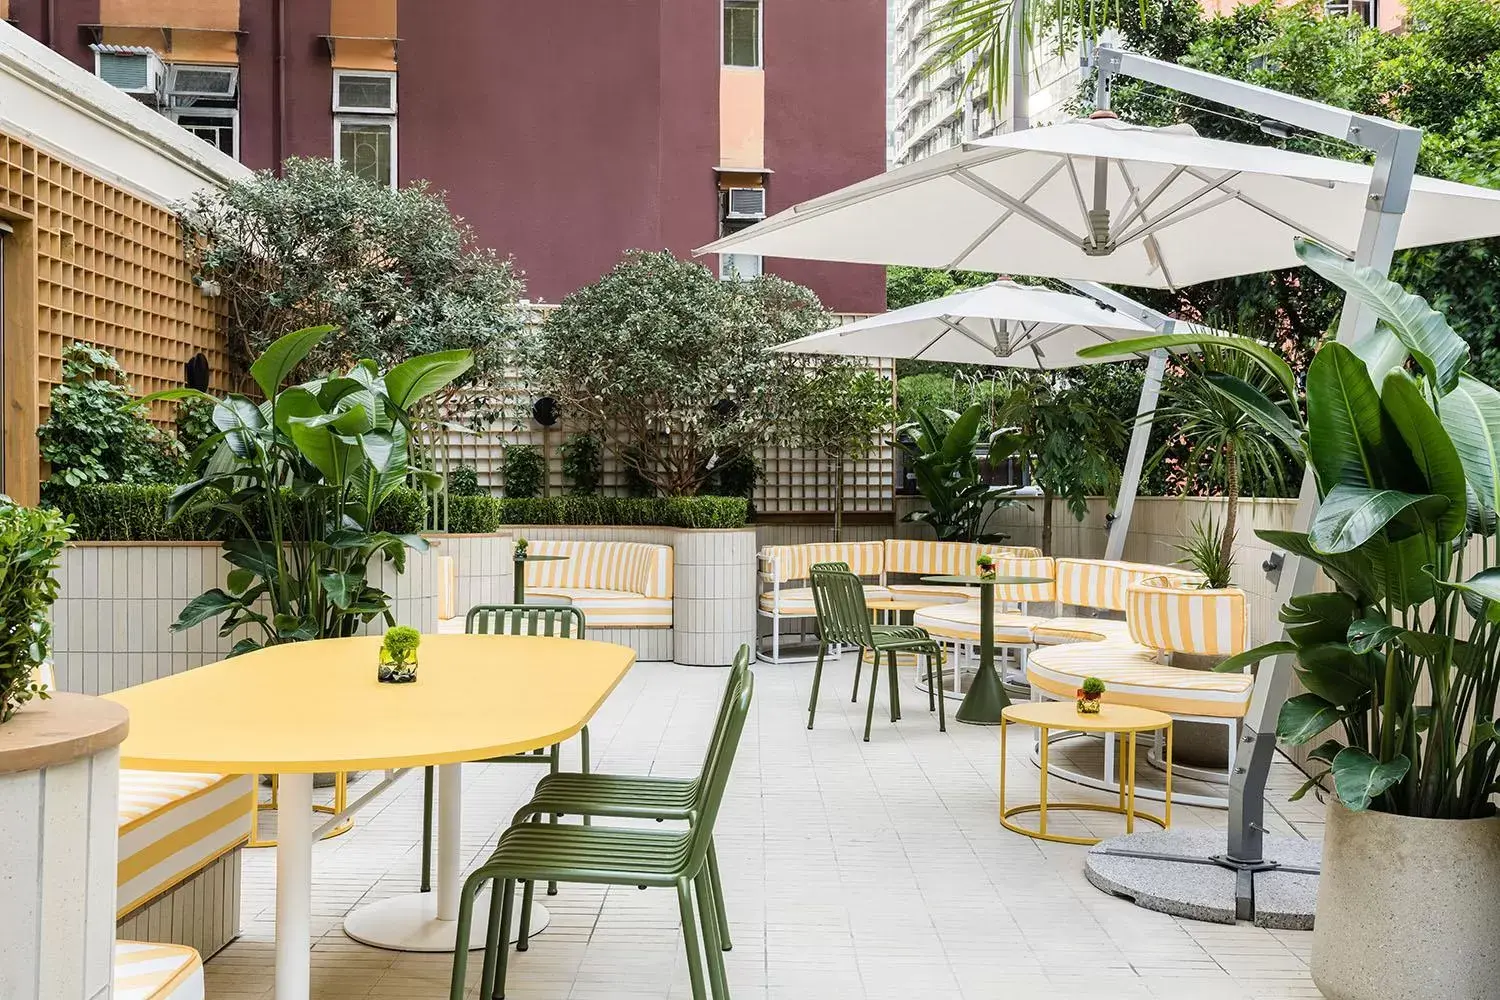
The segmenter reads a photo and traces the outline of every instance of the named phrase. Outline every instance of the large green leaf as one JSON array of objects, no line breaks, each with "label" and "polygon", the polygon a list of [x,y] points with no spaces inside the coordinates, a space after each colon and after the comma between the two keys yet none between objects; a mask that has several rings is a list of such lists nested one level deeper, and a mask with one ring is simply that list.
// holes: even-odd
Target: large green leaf
[{"label": "large green leaf", "polygon": [[420,400],[442,388],[469,370],[473,365],[472,353],[467,350],[453,350],[422,355],[408,360],[391,369],[384,378],[387,393],[393,404],[402,412],[407,412]]},{"label": "large green leaf", "polygon": [[1451,328],[1442,314],[1432,309],[1425,299],[1412,293],[1374,269],[1356,264],[1343,256],[1300,236],[1296,241],[1296,251],[1307,266],[1369,308],[1386,323],[1442,394],[1450,392],[1457,383],[1461,371],[1468,359],[1468,346]]},{"label": "large green leaf", "polygon": [[1307,413],[1309,457],[1325,492],[1340,484],[1374,487],[1385,485],[1382,469],[1386,451],[1380,398],[1365,364],[1347,348],[1337,343],[1329,343],[1316,354],[1307,373]]},{"label": "large green leaf", "polygon": [[1298,648],[1296,643],[1286,640],[1278,640],[1258,646],[1227,658],[1219,663],[1213,668],[1215,672],[1236,673],[1241,672],[1247,667],[1273,656],[1296,652]]},{"label": "large green leaf", "polygon": [[202,400],[210,402],[218,402],[216,398],[205,392],[188,387],[178,387],[148,394],[132,401],[133,405],[145,406],[158,401],[171,402],[181,402],[191,400]]},{"label": "large green leaf", "polygon": [[325,419],[320,417],[311,419],[293,418],[289,423],[288,430],[300,454],[322,473],[328,484],[341,487],[347,482],[351,469],[360,456],[358,445],[336,433],[328,426],[315,422]]},{"label": "large green leaf", "polygon": [[267,399],[275,396],[282,383],[291,372],[324,337],[336,328],[330,325],[304,328],[284,335],[271,344],[251,365],[250,374]]},{"label": "large green leaf", "polygon": [[1286,628],[1287,635],[1301,647],[1330,642],[1345,642],[1349,626],[1359,611],[1359,605],[1346,593],[1339,591],[1315,592],[1295,595],[1278,611],[1278,619]]},{"label": "large green leaf", "polygon": [[1283,705],[1279,716],[1277,729],[1279,738],[1292,745],[1302,744],[1319,735],[1340,721],[1344,715],[1338,708],[1316,694],[1303,694],[1288,699]]},{"label": "large green leaf", "polygon": [[1296,376],[1289,364],[1272,348],[1249,338],[1219,334],[1194,333],[1190,334],[1160,334],[1093,345],[1079,350],[1078,356],[1089,359],[1100,359],[1144,354],[1153,350],[1188,351],[1204,346],[1212,346],[1236,350],[1246,354],[1268,373],[1278,380],[1289,399],[1296,399],[1298,395]]},{"label": "large green leaf", "polygon": [[257,405],[244,396],[227,396],[215,405],[212,415],[213,424],[227,435],[225,439],[232,453],[239,458],[248,458],[254,452],[254,434],[267,425],[265,419]]},{"label": "large green leaf", "polygon": [[1441,420],[1461,461],[1468,480],[1484,510],[1494,512],[1500,505],[1500,391],[1467,376],[1462,376],[1454,390],[1442,399],[1440,405]]},{"label": "large green leaf", "polygon": [[1371,682],[1364,661],[1353,653],[1348,646],[1336,643],[1323,643],[1299,649],[1297,676],[1309,691],[1332,704],[1346,708],[1354,707],[1371,689]]},{"label": "large green leaf", "polygon": [[984,405],[977,403],[963,411],[947,431],[941,450],[942,458],[948,462],[956,462],[972,454],[978,434],[979,426],[984,414]]},{"label": "large green leaf", "polygon": [[1350,623],[1347,633],[1347,641],[1353,651],[1361,654],[1371,652],[1380,648],[1403,632],[1402,628],[1382,618],[1364,618]]},{"label": "large green leaf", "polygon": [[[283,434],[290,435],[289,424],[292,418],[310,419],[324,414],[325,410],[316,395],[301,386],[294,386],[280,393],[276,398],[274,408],[274,416],[277,428]],[[263,412],[270,404],[263,405]]]},{"label": "large green leaf", "polygon": [[1437,415],[1428,404],[1415,380],[1400,369],[1387,373],[1382,388],[1382,405],[1400,435],[1425,483],[1426,492],[1447,497],[1449,505],[1437,518],[1437,538],[1445,542],[1457,537],[1464,529],[1467,513],[1467,495],[1465,470],[1454,444]]},{"label": "large green leaf", "polygon": [[[1333,488],[1324,499],[1311,526],[1309,539],[1315,548],[1326,554],[1339,554],[1353,551],[1400,520],[1417,516],[1427,521],[1434,521],[1442,516],[1448,506],[1448,500],[1443,496],[1411,494],[1394,490],[1365,488],[1341,483]],[[1412,529],[1407,525],[1396,525],[1400,535],[1409,534]]]},{"label": "large green leaf", "polygon": [[1303,454],[1302,428],[1291,419],[1283,408],[1275,404],[1258,389],[1235,376],[1220,372],[1210,372],[1205,377],[1206,384],[1214,391],[1251,417],[1266,431],[1278,439],[1295,456],[1300,458]]},{"label": "large green leaf", "polygon": [[1405,755],[1398,755],[1390,761],[1382,762],[1364,750],[1353,746],[1339,750],[1332,763],[1335,792],[1346,807],[1355,811],[1361,811],[1369,807],[1373,800],[1405,777],[1410,767],[1410,761]]},{"label": "large green leaf", "polygon": [[183,608],[175,622],[171,625],[170,630],[174,632],[183,631],[234,609],[243,607],[242,599],[231,595],[218,588],[214,588],[194,598]]}]

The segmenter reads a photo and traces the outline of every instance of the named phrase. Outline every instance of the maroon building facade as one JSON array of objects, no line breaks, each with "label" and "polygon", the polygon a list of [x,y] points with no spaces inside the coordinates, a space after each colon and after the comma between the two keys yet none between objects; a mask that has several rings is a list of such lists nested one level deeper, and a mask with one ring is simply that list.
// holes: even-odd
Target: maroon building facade
[{"label": "maroon building facade", "polygon": [[[627,248],[668,249],[682,255],[755,218],[884,170],[885,0],[237,0],[10,0],[11,18],[21,29],[128,89],[148,77],[137,95],[254,168],[274,168],[286,156],[331,156],[379,180],[402,184],[421,179],[443,192],[486,244],[516,259],[535,301],[554,301],[601,276]],[[881,268],[746,258],[722,262],[743,275],[763,269],[809,285],[835,311],[875,312],[885,308]],[[196,70],[234,70],[224,92],[191,89],[229,76]]]}]

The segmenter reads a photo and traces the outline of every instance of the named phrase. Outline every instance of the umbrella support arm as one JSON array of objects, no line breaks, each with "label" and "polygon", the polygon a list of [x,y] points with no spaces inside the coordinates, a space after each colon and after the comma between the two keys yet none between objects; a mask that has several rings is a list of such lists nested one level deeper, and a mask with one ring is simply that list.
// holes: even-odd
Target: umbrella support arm
[{"label": "umbrella support arm", "polygon": [[[1114,510],[1108,517],[1105,559],[1114,561],[1122,558],[1149,443],[1153,422],[1152,416],[1157,406],[1167,359],[1167,351],[1158,350],[1151,353],[1144,378],[1136,419],[1132,433]],[[1166,322],[1164,332],[1171,332],[1171,321]]]},{"label": "umbrella support arm", "polygon": [[[1422,130],[1101,45],[1095,53],[1097,107],[1108,109],[1112,78],[1125,75],[1300,129],[1351,143],[1376,154],[1354,261],[1384,274],[1389,271],[1401,220],[1410,195]],[[1274,758],[1277,720],[1290,690],[1293,667],[1291,656],[1281,656],[1259,667],[1231,783],[1227,858],[1248,867],[1261,860],[1264,840],[1264,798],[1267,775]],[[1338,328],[1338,341],[1351,345],[1373,330],[1376,318],[1371,310],[1350,296],[1345,301]],[[1316,566],[1287,553],[1277,591],[1278,603],[1312,588]],[[1292,528],[1306,532],[1319,502],[1310,468],[1305,475]],[[1253,879],[1241,875],[1236,893],[1237,916],[1242,920],[1254,917]],[[1110,536],[1110,553],[1123,546],[1123,530]]]}]

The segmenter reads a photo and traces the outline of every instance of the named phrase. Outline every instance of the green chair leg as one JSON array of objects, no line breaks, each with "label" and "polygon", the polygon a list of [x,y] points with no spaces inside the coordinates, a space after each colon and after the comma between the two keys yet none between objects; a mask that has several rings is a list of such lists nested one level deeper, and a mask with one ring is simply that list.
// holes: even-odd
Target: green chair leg
[{"label": "green chair leg", "polygon": [[491,881],[491,896],[482,969],[481,983],[479,995],[488,998],[494,991],[497,965],[500,951],[509,943],[501,941],[501,929],[504,901],[500,882]]},{"label": "green chair leg", "polygon": [[[582,729],[580,735],[581,763],[581,770],[583,774],[591,773],[590,733],[587,724]],[[583,818],[583,825],[592,826],[592,817],[586,813]]]},{"label": "green chair leg", "polygon": [[873,715],[880,671],[878,661],[872,667],[869,690],[869,702],[867,706],[867,716],[863,742],[869,742],[873,719]]},{"label": "green chair leg", "polygon": [[820,641],[809,703],[809,717],[807,727],[810,731],[813,727],[819,689],[827,646]]},{"label": "green chair leg", "polygon": [[512,925],[515,884],[515,879],[505,879],[501,885],[497,879],[494,891],[500,891],[503,895],[499,935],[495,961],[496,975],[492,994],[479,993],[481,1000],[486,1000],[487,996],[496,1000],[503,1000],[506,987],[510,931]]},{"label": "green chair leg", "polygon": [[729,1000],[729,996],[724,967],[723,953],[718,937],[717,914],[717,900],[705,865],[694,879],[697,895],[704,950],[707,961],[711,992],[715,1000]]},{"label": "green chair leg", "polygon": [[929,713],[935,711],[935,690],[931,656],[930,655],[923,658],[927,669],[926,673],[929,703]]},{"label": "green chair leg", "polygon": [[897,654],[890,651],[887,655],[888,667],[889,704],[891,720],[893,723],[899,721],[901,717],[897,668]]},{"label": "green chair leg", "polygon": [[466,945],[470,935],[476,893],[485,880],[471,877],[465,883],[461,892],[460,905],[456,929],[455,948],[450,989],[450,1000],[464,1000],[467,991],[466,984],[468,949]]},{"label": "green chair leg", "polygon": [[[942,672],[942,662],[940,654],[930,653],[928,657],[929,669],[929,679],[936,675],[937,683],[941,684]],[[946,732],[945,705],[945,698],[940,690],[937,701],[940,724],[940,732]],[[929,688],[932,689],[934,685],[932,680],[929,680]]]},{"label": "green chair leg", "polygon": [[693,1000],[708,1000],[705,990],[701,955],[690,884],[687,878],[678,881],[676,888],[678,897],[682,931],[687,958]]},{"label": "green chair leg", "polygon": [[[549,770],[551,775],[559,774],[561,749],[560,745],[553,745]],[[547,888],[547,896],[555,896],[558,892],[558,882],[550,881]],[[551,822],[556,823],[561,818],[554,813],[550,818]],[[525,916],[529,918],[529,906]],[[528,881],[528,891],[531,886]]]},{"label": "green chair leg", "polygon": [[518,952],[529,951],[530,920],[532,905],[534,897],[534,880],[523,880],[524,887],[522,897],[521,911],[518,920],[518,935],[516,946]]},{"label": "green chair leg", "polygon": [[432,840],[433,828],[434,782],[434,767],[429,766],[424,768],[424,795],[421,874],[420,892],[426,893],[431,891]]},{"label": "green chair leg", "polygon": [[706,857],[706,862],[717,913],[720,947],[725,951],[732,950],[725,900],[717,859],[714,840],[710,840]]},{"label": "green chair leg", "polygon": [[863,664],[864,649],[861,648],[857,650],[856,665],[856,671],[851,693],[851,703],[857,703],[857,699]]}]

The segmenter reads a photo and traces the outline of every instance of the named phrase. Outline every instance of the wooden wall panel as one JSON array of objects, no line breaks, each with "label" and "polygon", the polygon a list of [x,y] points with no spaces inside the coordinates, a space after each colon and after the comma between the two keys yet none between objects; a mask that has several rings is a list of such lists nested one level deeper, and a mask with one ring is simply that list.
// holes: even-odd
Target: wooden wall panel
[{"label": "wooden wall panel", "polygon": [[[183,384],[185,362],[200,351],[209,359],[213,385],[224,386],[227,361],[220,325],[221,306],[196,290],[184,261],[176,216],[167,208],[155,205],[11,136],[0,134],[0,216],[10,220],[16,232],[6,240],[5,381],[8,402],[5,414],[5,488],[15,497],[34,501],[40,463],[35,440],[35,427],[45,416],[50,389],[60,380],[62,351],[69,342],[84,340],[113,352],[128,373],[138,395]],[[171,414],[163,407],[153,415],[164,422]]]}]

